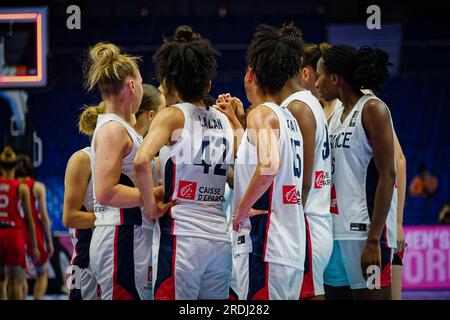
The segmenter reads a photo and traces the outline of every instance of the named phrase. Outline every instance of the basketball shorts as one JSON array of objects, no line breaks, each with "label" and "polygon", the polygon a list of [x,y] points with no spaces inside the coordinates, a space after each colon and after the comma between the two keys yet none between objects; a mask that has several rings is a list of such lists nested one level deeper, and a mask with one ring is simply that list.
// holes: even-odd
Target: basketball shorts
[{"label": "basketball shorts", "polygon": [[132,225],[122,225],[120,226],[99,226],[95,228],[92,236],[90,250],[91,267],[94,276],[97,280],[101,294],[101,300],[150,300],[152,297],[151,282],[152,272],[151,268],[152,236],[152,230],[148,228]]},{"label": "basketball shorts", "polygon": [[[368,283],[364,278],[361,268],[361,256],[365,246],[366,242],[365,240],[334,240],[333,251],[330,261],[325,271],[324,278],[325,284],[335,287],[348,286],[353,290],[369,288]],[[393,256],[393,249],[386,247],[381,247],[381,259],[382,264],[380,272],[380,283],[381,287],[387,287],[391,286],[391,263]]]}]

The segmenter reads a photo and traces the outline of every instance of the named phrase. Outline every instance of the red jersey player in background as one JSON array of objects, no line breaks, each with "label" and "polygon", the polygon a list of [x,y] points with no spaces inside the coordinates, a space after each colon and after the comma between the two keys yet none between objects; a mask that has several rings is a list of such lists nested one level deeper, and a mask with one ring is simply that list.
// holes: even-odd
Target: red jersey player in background
[{"label": "red jersey player in background", "polygon": [[[9,299],[20,300],[26,298],[23,294],[22,285],[26,278],[25,247],[24,228],[26,225],[27,230],[30,235],[31,249],[31,253],[34,259],[39,259],[39,252],[37,246],[35,228],[31,211],[30,198],[30,194],[26,185],[22,184],[14,178],[17,161],[15,153],[11,148],[7,146],[0,155],[0,167],[2,171],[2,175],[0,178],[0,270],[0,300],[5,299]],[[19,199],[24,210],[24,224],[19,212]]]},{"label": "red jersey player in background", "polygon": [[[18,180],[28,186],[30,197],[31,209],[36,230],[36,238],[39,251],[39,258],[33,261],[36,271],[36,281],[33,290],[34,299],[39,300],[43,299],[48,286],[48,273],[47,262],[54,252],[51,231],[51,222],[48,216],[46,201],[46,189],[44,184],[35,180],[34,169],[31,159],[25,155],[19,155],[17,158],[17,163],[16,176]],[[29,234],[25,235],[28,256],[31,256],[31,243]],[[24,286],[25,295],[28,291],[27,281],[24,281],[25,287]]]}]

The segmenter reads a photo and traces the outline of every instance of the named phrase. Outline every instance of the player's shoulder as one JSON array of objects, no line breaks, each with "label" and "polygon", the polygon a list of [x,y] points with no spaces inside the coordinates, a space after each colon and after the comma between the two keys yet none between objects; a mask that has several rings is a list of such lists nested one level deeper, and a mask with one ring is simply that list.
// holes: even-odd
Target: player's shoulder
[{"label": "player's shoulder", "polygon": [[68,167],[75,167],[77,170],[83,168],[90,168],[90,157],[88,153],[82,149],[80,149],[72,154],[68,161]]}]

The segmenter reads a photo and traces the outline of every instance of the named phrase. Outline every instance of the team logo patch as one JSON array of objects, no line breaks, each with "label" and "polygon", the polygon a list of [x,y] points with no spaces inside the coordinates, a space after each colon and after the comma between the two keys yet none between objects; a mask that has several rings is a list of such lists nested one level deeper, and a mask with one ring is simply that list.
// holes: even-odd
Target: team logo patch
[{"label": "team logo patch", "polygon": [[321,189],[323,187],[324,179],[324,171],[316,171],[315,174],[315,179],[314,188],[317,189]]},{"label": "team logo patch", "polygon": [[357,116],[359,112],[360,111],[355,111],[352,117],[350,122],[349,127],[355,127],[356,125]]},{"label": "team logo patch", "polygon": [[298,204],[298,202],[296,186],[283,186],[282,190],[283,192],[283,204]]},{"label": "team logo patch", "polygon": [[332,185],[331,192],[331,200],[330,209],[330,213],[338,215],[339,213],[338,207],[337,203],[336,190],[334,185]]},{"label": "team logo patch", "polygon": [[178,190],[177,197],[181,199],[194,200],[195,198],[196,191],[197,187],[197,183],[196,182],[186,181],[180,181],[179,184]]}]

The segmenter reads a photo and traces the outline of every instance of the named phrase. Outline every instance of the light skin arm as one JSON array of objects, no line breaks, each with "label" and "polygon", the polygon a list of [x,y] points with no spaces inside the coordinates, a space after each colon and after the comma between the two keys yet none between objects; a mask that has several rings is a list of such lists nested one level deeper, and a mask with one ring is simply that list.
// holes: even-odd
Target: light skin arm
[{"label": "light skin arm", "polygon": [[309,107],[305,103],[298,101],[293,101],[288,105],[288,109],[298,122],[303,139],[303,150],[304,154],[303,167],[303,176],[302,199],[302,206],[305,208],[309,192],[311,188],[311,182],[313,173],[313,169],[315,152],[316,121],[313,113]]},{"label": "light skin arm", "polygon": [[228,94],[224,95],[220,95],[216,102],[216,109],[222,113],[228,118],[233,129],[234,141],[234,152],[235,158],[237,155],[237,151],[241,141],[244,134],[244,129],[241,122],[238,117],[236,113],[237,107],[235,109],[233,106],[233,100],[238,98],[233,98]]},{"label": "light skin arm", "polygon": [[120,208],[132,208],[137,207],[143,204],[141,196],[138,189],[119,184],[121,173],[122,160],[132,149],[132,141],[126,130],[121,124],[111,121],[100,128],[95,140],[96,155],[94,167],[94,172],[96,179],[94,190],[97,201],[102,205]]},{"label": "light skin arm", "polygon": [[403,249],[405,245],[405,241],[403,229],[403,217],[405,200],[406,190],[406,159],[400,144],[397,136],[394,130],[395,152],[396,156],[397,182],[397,190],[398,194],[397,203],[397,250]]},{"label": "light skin arm", "polygon": [[150,164],[160,149],[166,144],[171,142],[173,132],[183,128],[184,126],[184,115],[177,107],[169,107],[158,113],[152,123],[148,133],[144,139],[138,151],[134,160],[134,168],[137,185],[142,195],[145,208],[149,219],[156,219],[163,215],[175,202],[164,204],[156,201],[154,192],[153,179]]},{"label": "light skin arm", "polygon": [[49,217],[47,208],[46,199],[46,189],[44,184],[38,182],[34,185],[34,189],[36,194],[36,198],[38,199],[41,212],[43,225],[45,233],[47,246],[49,252],[49,256],[52,256],[54,251],[53,244],[51,229],[51,221]]},{"label": "light skin arm", "polygon": [[24,212],[24,218],[27,230],[30,236],[33,248],[34,257],[35,261],[39,259],[39,251],[37,247],[36,232],[35,225],[32,214],[31,209],[30,196],[30,192],[28,188],[25,184],[20,184],[18,192],[19,194],[19,198],[21,202]]},{"label": "light skin arm", "polygon": [[381,257],[380,240],[390,207],[395,179],[395,165],[394,136],[389,111],[385,105],[379,100],[369,100],[363,110],[362,119],[363,125],[370,140],[373,152],[373,157],[379,177],[375,195],[373,214],[366,244],[361,257],[361,264],[363,275],[367,278],[367,268],[372,265],[376,265],[381,267]]},{"label": "light skin arm", "polygon": [[69,159],[66,170],[65,177],[65,187],[63,213],[63,223],[66,228],[89,229],[94,227],[94,223],[96,218],[93,212],[80,211],[80,209],[83,205],[84,199],[91,176],[90,163],[89,155],[82,151],[78,151]]},{"label": "light skin arm", "polygon": [[247,118],[248,131],[256,134],[249,134],[249,141],[257,146],[258,162],[253,176],[248,187],[241,200],[236,211],[233,221],[233,230],[239,231],[239,223],[244,219],[259,214],[264,214],[268,211],[251,209],[257,200],[265,193],[273,182],[280,168],[281,162],[281,157],[278,143],[279,137],[279,125],[277,117],[272,110],[264,106],[260,106],[251,111]]}]

